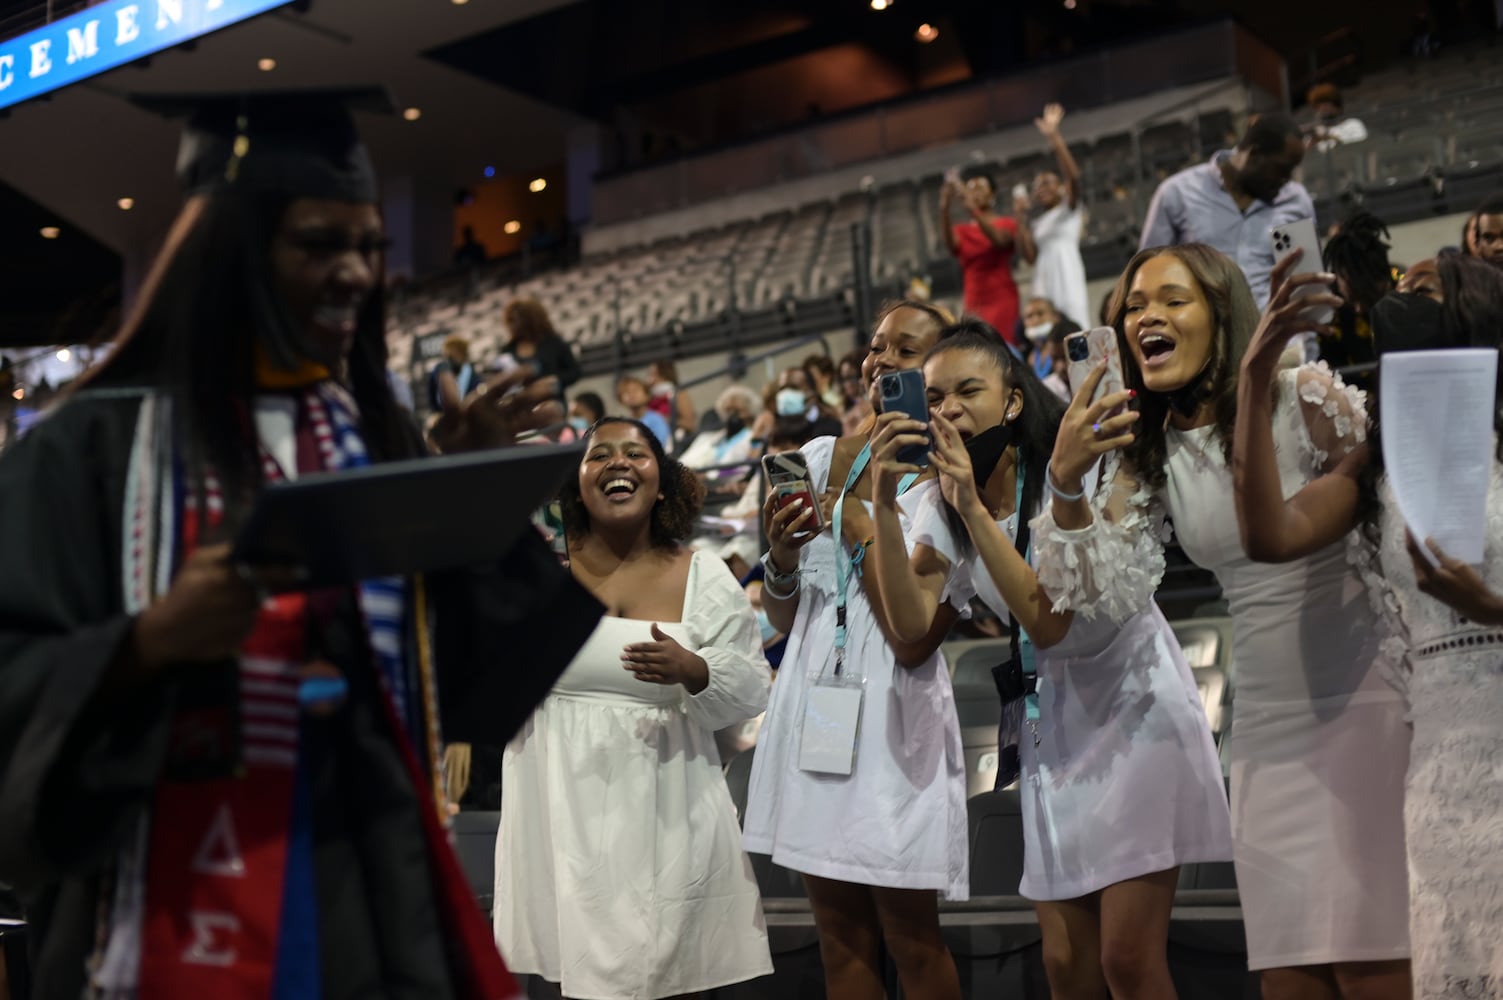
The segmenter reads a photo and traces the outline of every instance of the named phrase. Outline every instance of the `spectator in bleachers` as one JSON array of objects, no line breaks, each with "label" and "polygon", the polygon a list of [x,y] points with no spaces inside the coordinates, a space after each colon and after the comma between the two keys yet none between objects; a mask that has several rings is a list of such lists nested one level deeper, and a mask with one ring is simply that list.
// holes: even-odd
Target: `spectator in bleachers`
[{"label": "spectator in bleachers", "polygon": [[1052,302],[1045,298],[1034,297],[1029,299],[1024,308],[1024,331],[1029,347],[1027,358],[1035,374],[1041,379],[1048,379],[1053,372],[1063,376],[1066,368],[1063,356],[1063,338],[1069,334],[1081,330],[1081,326],[1070,317],[1061,315]]},{"label": "spectator in bleachers", "polygon": [[482,264],[489,258],[485,246],[476,239],[473,227],[467,225],[462,230],[463,240],[454,253],[454,261],[456,265],[472,266]]},{"label": "spectator in bleachers", "polygon": [[827,354],[815,353],[803,358],[802,366],[810,382],[813,393],[819,400],[836,413],[843,413],[845,400],[837,381],[837,371],[835,363]]},{"label": "spectator in bleachers", "polygon": [[443,356],[429,374],[429,403],[434,413],[455,409],[484,381],[469,359],[470,347],[467,338],[455,335],[447,338],[443,344]]},{"label": "spectator in bleachers", "polygon": [[838,366],[838,375],[841,398],[840,411],[845,434],[853,433],[855,427],[871,413],[870,405],[867,399],[867,388],[861,376],[861,367],[865,352],[853,351],[841,359]]},{"label": "spectator in bleachers", "polygon": [[[745,462],[754,457],[753,423],[761,406],[761,400],[753,390],[741,385],[731,385],[722,391],[716,400],[715,409],[721,421],[720,429],[702,431],[680,457],[680,461],[696,471],[713,467]],[[744,469],[735,474],[725,473],[736,479],[744,478]]]},{"label": "spectator in bleachers", "polygon": [[1315,219],[1314,203],[1306,189],[1292,178],[1306,151],[1300,129],[1289,115],[1272,111],[1253,118],[1235,149],[1218,151],[1208,163],[1193,166],[1166,179],[1159,186],[1150,205],[1140,241],[1140,249],[1191,243],[1204,243],[1227,255],[1240,267],[1251,288],[1255,304],[1261,309],[1269,299],[1269,275],[1275,261],[1269,228],[1299,219]]},{"label": "spectator in bleachers", "polygon": [[547,698],[507,747],[503,762],[501,823],[496,842],[494,929],[513,969],[558,983],[563,997],[647,999],[691,995],[773,972],[755,875],[742,848],[734,806],[720,768],[714,731],[756,716],[766,707],[770,679],[757,618],[738,582],[715,552],[686,548],[703,498],[693,472],[668,457],[654,433],[637,421],[608,417],[591,431],[577,476],[560,491],[570,572],[608,611]]},{"label": "spectator in bleachers", "polygon": [[[1363,438],[1362,400],[1320,364],[1277,371],[1286,339],[1309,328],[1297,318],[1309,306],[1340,306],[1340,299],[1320,287],[1333,279],[1317,271],[1288,278],[1298,257],[1283,260],[1273,273],[1281,285],[1261,319],[1242,272],[1230,258],[1202,244],[1139,251],[1119,279],[1112,305],[1126,382],[1137,394],[1130,435],[1098,405],[1094,422],[1060,434],[1050,465],[1055,498],[1034,526],[1041,578],[1057,607],[1122,620],[1150,597],[1163,576],[1166,517],[1187,557],[1215,573],[1231,609],[1236,713],[1230,743],[1230,778],[1236,865],[1250,969],[1260,973],[1267,1000],[1311,997],[1407,999],[1409,950],[1402,799],[1409,741],[1402,698],[1383,677],[1380,628],[1342,541],[1287,549],[1249,548],[1234,516],[1252,456],[1232,456],[1257,429],[1273,472],[1258,479],[1257,507],[1275,509],[1325,471],[1349,470]],[[1121,454],[1110,494],[1087,499],[1083,479],[1104,458]],[[1314,284],[1318,291],[1291,307],[1291,288]]]},{"label": "spectator in bleachers", "polygon": [[651,396],[646,382],[640,376],[625,374],[617,379],[615,389],[617,400],[632,418],[639,421],[648,428],[665,448],[673,447],[673,432],[666,419],[650,408]]},{"label": "spectator in bleachers", "polygon": [[[1016,329],[1019,315],[1019,293],[1012,271],[1014,251],[1023,246],[1025,258],[1034,255],[1025,213],[1015,210],[1015,217],[1003,217],[994,212],[997,193],[995,180],[984,167],[971,166],[956,177],[947,178],[940,192],[939,223],[947,249],[960,262],[963,278],[965,311],[986,320],[1014,347],[1021,349],[1023,345]],[[970,220],[959,224],[951,224],[951,210],[957,196]]]},{"label": "spectator in bleachers", "polygon": [[1496,267],[1503,268],[1503,195],[1496,195],[1489,198],[1472,213],[1465,224],[1463,248],[1466,254],[1483,260]]},{"label": "spectator in bleachers", "polygon": [[1035,119],[1036,126],[1049,142],[1058,163],[1059,172],[1042,171],[1034,179],[1032,187],[1033,202],[1045,210],[1030,223],[1035,253],[1031,291],[1033,296],[1050,300],[1058,311],[1078,324],[1089,321],[1089,310],[1085,269],[1080,249],[1084,213],[1080,203],[1080,170],[1059,130],[1065,113],[1061,105],[1053,103],[1046,106],[1042,117]]},{"label": "spectator in bleachers", "polygon": [[[969,892],[966,786],[958,720],[940,643],[958,614],[947,606],[937,614],[935,629],[918,643],[890,643],[871,573],[855,572],[872,532],[863,501],[872,495],[867,438],[815,438],[802,448],[824,517],[821,531],[799,534],[813,513],[793,503],[779,512],[770,497],[762,511],[768,541],[762,599],[772,628],[788,635],[784,663],[767,712],[752,768],[743,837],[748,849],[803,875],[820,940],[826,989],[829,997],[882,997],[882,950],[894,960],[905,996],[934,1000],[960,1000],[961,985],[939,923],[936,890],[951,899],[966,899]],[[813,690],[836,678],[835,663],[844,664],[839,676],[865,678],[852,770],[844,778],[801,767],[799,734]],[[881,373],[918,368],[950,317],[935,306],[904,301],[885,306],[862,370],[875,405]],[[897,500],[909,512],[934,485],[931,475]]]},{"label": "spectator in bleachers", "polygon": [[539,376],[557,378],[561,399],[564,390],[580,378],[581,370],[572,348],[556,331],[545,308],[537,299],[521,298],[509,302],[502,314],[510,336],[501,353],[512,357],[521,363],[530,365]]},{"label": "spectator in bleachers", "polygon": [[1372,309],[1380,299],[1394,289],[1393,273],[1388,257],[1388,231],[1382,221],[1369,213],[1360,210],[1341,222],[1325,246],[1323,254],[1326,268],[1334,275],[1336,291],[1344,301],[1332,323],[1319,333],[1320,357],[1335,369],[1375,361],[1371,320]]},{"label": "spectator in bleachers", "polygon": [[815,436],[837,436],[841,422],[839,414],[815,396],[807,373],[800,367],[790,367],[781,371],[776,379],[763,387],[763,411],[757,416],[753,430],[753,438],[765,442],[778,418],[803,416],[815,425]]},{"label": "spectator in bleachers", "polygon": [[568,422],[579,432],[583,433],[606,415],[604,400],[594,391],[584,391],[575,394],[569,410]]},{"label": "spectator in bleachers", "polygon": [[1367,139],[1368,133],[1362,120],[1344,115],[1341,93],[1338,87],[1331,83],[1321,83],[1309,89],[1306,100],[1315,113],[1315,120],[1307,135],[1308,144],[1319,151],[1328,152],[1340,145],[1361,142]]},{"label": "spectator in bleachers", "polygon": [[677,367],[672,361],[660,360],[649,364],[646,377],[650,394],[650,408],[662,415],[673,430],[676,441],[682,441],[696,433],[698,422],[693,400],[687,393],[679,391]]},{"label": "spectator in bleachers", "polygon": [[[1052,996],[1156,1000],[1175,996],[1166,950],[1179,866],[1232,859],[1230,818],[1220,764],[1194,676],[1167,621],[1149,594],[1121,621],[1054,612],[1030,560],[1028,525],[1050,497],[1046,477],[1057,434],[1078,433],[1099,420],[1104,438],[1129,430],[1133,416],[1083,418],[1092,398],[1084,392],[1070,413],[983,324],[965,319],[945,332],[923,367],[930,406],[928,426],[899,414],[879,416],[873,447],[876,542],[869,559],[893,634],[910,641],[925,634],[944,601],[967,602],[974,593],[997,615],[1011,615],[1036,652],[1037,693],[1027,694],[1023,657],[1012,668],[1024,710],[1009,716],[1008,758],[996,782],[1002,788],[1019,772],[1024,836],[1023,876],[1018,892],[1035,903]],[[923,444],[927,429],[940,488],[926,493],[905,540],[894,496],[899,477],[915,469],[896,460],[898,448]],[[1128,404],[1125,391],[1111,403]]]}]

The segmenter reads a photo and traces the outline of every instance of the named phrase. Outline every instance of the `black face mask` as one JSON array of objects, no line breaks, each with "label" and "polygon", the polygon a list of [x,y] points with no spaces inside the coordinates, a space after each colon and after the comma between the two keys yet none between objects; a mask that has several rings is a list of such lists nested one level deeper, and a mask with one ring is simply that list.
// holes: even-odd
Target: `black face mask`
[{"label": "black face mask", "polygon": [[1016,437],[1017,420],[1010,422],[999,424],[975,436],[964,444],[971,461],[975,482],[978,488],[983,488],[1008,448],[1012,446]]},{"label": "black face mask", "polygon": [[730,416],[725,419],[723,425],[725,436],[728,438],[733,437],[741,432],[745,426],[743,416],[738,412],[733,412]]}]

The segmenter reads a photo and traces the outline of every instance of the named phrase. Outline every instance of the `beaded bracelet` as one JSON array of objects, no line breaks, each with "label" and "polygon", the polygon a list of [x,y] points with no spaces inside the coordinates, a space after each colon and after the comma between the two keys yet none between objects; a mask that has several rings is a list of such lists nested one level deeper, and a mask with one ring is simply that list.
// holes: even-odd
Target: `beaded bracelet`
[{"label": "beaded bracelet", "polygon": [[1085,492],[1083,485],[1079,492],[1073,493],[1066,492],[1057,486],[1052,473],[1051,463],[1046,463],[1045,480],[1049,490],[1055,497],[1070,502],[1084,500]]}]

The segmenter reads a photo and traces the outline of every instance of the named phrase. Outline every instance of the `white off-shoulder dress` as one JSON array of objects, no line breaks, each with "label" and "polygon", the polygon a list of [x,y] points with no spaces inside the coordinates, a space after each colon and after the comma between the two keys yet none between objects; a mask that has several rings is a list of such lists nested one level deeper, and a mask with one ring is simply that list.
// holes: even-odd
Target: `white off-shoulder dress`
[{"label": "white off-shoulder dress", "polygon": [[[1364,528],[1352,536],[1352,549],[1367,581],[1375,610],[1389,626],[1385,662],[1406,694],[1413,732],[1405,801],[1414,993],[1417,1000],[1500,1000],[1503,996],[1503,629],[1472,624],[1443,603],[1419,592],[1406,546],[1406,529],[1391,489],[1384,482],[1378,545]],[[1503,594],[1503,466],[1494,461],[1488,498],[1486,546],[1480,572],[1489,589]]]},{"label": "white off-shoulder dress", "polygon": [[[743,832],[746,848],[796,872],[864,885],[941,891],[949,900],[969,898],[965,769],[958,719],[946,663],[938,650],[917,668],[899,665],[854,575],[848,588],[846,669],[859,667],[866,680],[853,774],[846,776],[811,773],[798,767],[798,747],[807,692],[821,672],[833,662],[836,611],[835,559],[848,557],[827,528],[801,550],[800,602],[758,741]],[[822,436],[803,447],[816,495],[825,490],[835,439]],[[900,517],[907,535],[914,510],[935,484],[926,480],[899,498]]]},{"label": "white off-shoulder dress", "polygon": [[645,683],[623,668],[620,654],[627,644],[651,641],[650,622],[605,616],[555,687],[504,752],[501,819],[496,848],[493,923],[499,947],[511,970],[561,983],[562,995],[583,1000],[644,999],[699,993],[773,972],[755,877],[741,844],[737,818],[720,766],[714,731],[756,715],[766,706],[770,680],[755,613],[723,560],[699,551],[690,564],[681,623],[658,623],[662,630],[706,661],[709,687],[693,696],[681,686]]},{"label": "white off-shoulder dress", "polygon": [[[1233,617],[1234,722],[1231,737],[1231,809],[1237,874],[1251,969],[1407,958],[1409,954],[1403,821],[1403,780],[1410,753],[1402,699],[1378,665],[1381,628],[1345,555],[1345,540],[1293,562],[1271,566],[1248,560],[1240,542],[1231,472],[1213,427],[1168,432],[1167,485],[1155,495],[1119,475],[1110,512],[1079,532],[1058,529],[1048,508],[1034,523],[1041,579],[1059,606],[1123,621],[1140,608],[1162,578],[1166,513],[1187,556],[1217,576]],[[1273,430],[1283,494],[1289,498],[1366,437],[1363,398],[1317,363],[1282,372],[1278,378]]]},{"label": "white off-shoulder dress", "polygon": [[[1037,902],[1077,899],[1119,882],[1188,864],[1232,859],[1230,817],[1220,764],[1195,681],[1171,629],[1151,599],[1145,608],[1120,625],[1102,616],[1090,621],[1078,615],[1064,641],[1036,654],[1040,716],[1037,748],[1027,727],[1019,746],[1025,852],[1020,894]],[[915,520],[914,542],[930,546],[951,565],[947,596],[963,605],[974,595],[1005,621],[1010,611],[973,547],[956,545],[946,525],[946,507],[937,489],[928,494]],[[1017,514],[998,522],[1009,537],[1015,536]]]}]

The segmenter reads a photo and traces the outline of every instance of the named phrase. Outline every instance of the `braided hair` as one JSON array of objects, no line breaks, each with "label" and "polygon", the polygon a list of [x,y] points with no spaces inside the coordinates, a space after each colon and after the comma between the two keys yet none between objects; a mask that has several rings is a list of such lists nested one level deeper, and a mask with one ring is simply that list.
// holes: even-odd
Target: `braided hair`
[{"label": "braided hair", "polygon": [[1323,254],[1325,268],[1344,281],[1348,300],[1356,307],[1361,315],[1369,315],[1373,307],[1382,296],[1393,290],[1394,282],[1388,255],[1390,249],[1388,229],[1383,221],[1365,210],[1358,209],[1340,223],[1338,230],[1327,242]]}]

